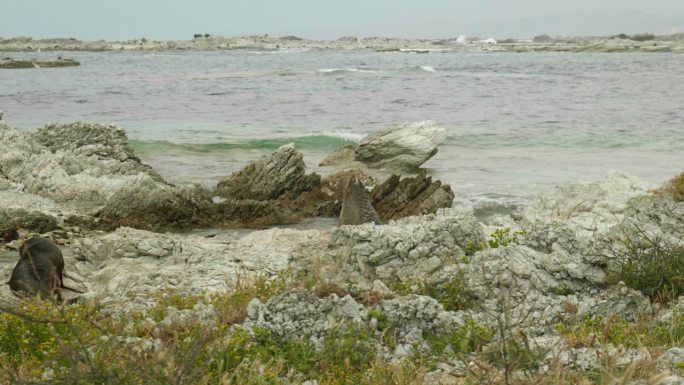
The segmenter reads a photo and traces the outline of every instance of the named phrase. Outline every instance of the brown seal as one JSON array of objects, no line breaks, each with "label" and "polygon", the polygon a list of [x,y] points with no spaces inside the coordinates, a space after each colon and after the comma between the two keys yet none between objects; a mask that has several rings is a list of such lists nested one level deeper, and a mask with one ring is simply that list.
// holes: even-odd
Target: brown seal
[{"label": "brown seal", "polygon": [[80,291],[66,287],[63,283],[64,260],[61,250],[54,243],[47,239],[39,237],[33,237],[22,244],[19,249],[20,258],[12,272],[9,283],[12,290],[18,293],[26,295],[38,295],[43,298],[62,301],[62,289],[65,289],[80,293]]},{"label": "brown seal", "polygon": [[345,186],[343,191],[342,206],[339,218],[339,225],[356,225],[371,222],[377,224],[382,224],[376,212],[373,207],[369,194],[364,185],[356,175],[350,177]]}]

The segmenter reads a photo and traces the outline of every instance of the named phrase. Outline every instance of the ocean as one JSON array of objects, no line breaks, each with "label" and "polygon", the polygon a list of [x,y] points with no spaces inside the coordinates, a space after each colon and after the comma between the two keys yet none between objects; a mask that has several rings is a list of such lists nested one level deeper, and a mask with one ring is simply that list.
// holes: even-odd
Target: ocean
[{"label": "ocean", "polygon": [[0,106],[10,124],[19,128],[35,128],[50,122],[114,122],[125,129],[137,153],[171,182],[215,185],[218,179],[288,142],[294,142],[305,157],[309,169],[326,175],[333,170],[317,166],[325,155],[376,130],[411,121],[434,120],[447,129],[449,137],[425,166],[433,177],[451,185],[456,194],[455,206],[506,207],[528,201],[541,191],[563,183],[601,178],[610,170],[622,170],[654,183],[661,183],[684,169],[684,55],[661,53],[517,53],[451,52],[420,54],[358,50],[248,50],[197,52],[66,52],[2,54],[14,57],[70,57],[82,62],[80,67],[0,71]]}]

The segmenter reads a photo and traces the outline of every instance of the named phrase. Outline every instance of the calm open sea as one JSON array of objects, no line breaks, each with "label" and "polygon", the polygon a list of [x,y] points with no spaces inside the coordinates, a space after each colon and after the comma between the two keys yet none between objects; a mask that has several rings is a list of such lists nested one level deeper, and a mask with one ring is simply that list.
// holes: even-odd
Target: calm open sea
[{"label": "calm open sea", "polygon": [[256,51],[243,50],[218,52],[152,52],[42,53],[2,54],[15,57],[73,57],[82,63],[81,67],[0,71],[0,109],[5,110],[5,120],[19,128],[32,128],[54,121],[115,122],[126,129],[139,155],[173,182],[197,182],[211,186],[217,179],[287,142],[295,141],[313,171],[329,172],[316,164],[329,152],[372,131],[407,121],[436,120],[451,134],[439,153],[426,164],[433,176],[451,184],[457,195],[456,204],[512,203],[527,200],[541,190],[560,183],[603,177],[608,170],[617,168],[658,184],[684,169],[684,55],[662,53],[644,54],[496,53],[473,52],[420,54],[302,50]]}]

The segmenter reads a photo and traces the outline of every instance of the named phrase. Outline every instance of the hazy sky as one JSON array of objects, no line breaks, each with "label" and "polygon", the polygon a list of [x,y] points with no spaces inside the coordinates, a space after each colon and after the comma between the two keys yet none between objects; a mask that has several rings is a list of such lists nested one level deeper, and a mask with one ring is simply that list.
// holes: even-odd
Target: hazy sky
[{"label": "hazy sky", "polygon": [[[684,28],[684,0],[567,0],[562,2],[551,0],[341,0],[334,1],[318,0],[184,0],[0,0],[0,37],[32,36],[37,37],[74,37],[82,39],[127,39],[145,37],[156,39],[187,39],[194,33],[208,33],[227,36],[268,33],[276,36],[293,34],[311,38],[335,38],[345,35],[363,36],[450,37],[461,35],[521,35],[541,33],[558,34],[585,34],[610,33],[614,30],[628,33],[645,32],[663,33]],[[587,12],[594,15],[579,15]]]}]

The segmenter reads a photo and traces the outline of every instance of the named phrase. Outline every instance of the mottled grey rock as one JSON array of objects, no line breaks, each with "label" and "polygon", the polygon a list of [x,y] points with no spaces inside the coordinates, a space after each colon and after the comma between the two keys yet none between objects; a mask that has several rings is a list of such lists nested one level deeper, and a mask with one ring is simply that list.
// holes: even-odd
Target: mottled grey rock
[{"label": "mottled grey rock", "polygon": [[654,187],[626,173],[615,171],[608,173],[607,177],[598,181],[574,183],[557,187],[551,192],[540,194],[531,205],[521,207],[515,215],[525,223],[530,224],[557,221],[565,222],[567,227],[580,235],[590,236],[599,231],[605,231],[620,221],[625,212],[629,199],[648,193],[649,189]]},{"label": "mottled grey rock", "polygon": [[461,326],[465,323],[464,316],[460,313],[445,311],[442,305],[432,298],[427,296],[415,295],[407,296],[381,301],[378,306],[379,310],[386,315],[388,324],[395,329],[401,342],[409,344],[419,344],[423,342],[422,336],[423,332],[429,332],[438,335],[444,334]]},{"label": "mottled grey rock", "polygon": [[591,317],[598,316],[606,318],[615,315],[622,319],[632,322],[636,321],[641,317],[645,315],[651,315],[652,311],[651,304],[648,298],[638,291],[630,288],[620,282],[616,285],[612,286],[593,295],[586,295],[582,296],[578,304],[578,314]]},{"label": "mottled grey rock", "polygon": [[628,201],[624,216],[620,224],[613,229],[611,229],[613,234],[621,233],[636,239],[642,238],[641,234],[647,234],[652,237],[660,237],[665,241],[674,244],[679,244],[684,237],[684,202],[676,200],[667,194],[657,193],[637,197]]},{"label": "mottled grey rock", "polygon": [[[74,123],[61,125],[53,123],[37,130],[32,136],[40,145],[44,146],[54,153],[60,151],[78,156],[93,157],[99,162],[106,162],[107,174],[137,174],[141,172],[147,173],[157,181],[164,181],[150,166],[142,164],[140,160],[129,145],[127,135],[123,129],[113,124],[99,124],[80,122]],[[75,170],[70,170],[73,175]]]},{"label": "mottled grey rock", "polygon": [[657,362],[659,370],[668,370],[674,373],[684,373],[684,368],[681,366],[684,365],[684,347],[675,347],[670,349],[664,353],[658,358]]},{"label": "mottled grey rock", "polygon": [[206,238],[193,235],[163,234],[123,227],[109,234],[78,239],[74,241],[73,254],[81,263],[75,265],[77,272],[82,276],[90,294],[99,298],[126,298],[127,293],[146,295],[166,290],[173,290],[180,293],[196,293],[226,291],[240,279],[247,280],[254,275],[271,276],[287,270],[290,266],[290,262],[297,259],[299,250],[306,246],[309,250],[326,249],[330,242],[326,233],[319,231],[298,231],[287,229],[273,229],[253,232],[239,239],[228,235]]},{"label": "mottled grey rock", "polygon": [[684,385],[684,377],[676,375],[672,375],[664,378],[659,382],[659,385]]},{"label": "mottled grey rock", "polygon": [[409,123],[370,134],[361,141],[356,151],[355,159],[366,164],[371,167],[378,168],[405,169],[414,169],[420,166],[437,153],[437,146],[446,139],[446,130],[432,121]]},{"label": "mottled grey rock", "polygon": [[[204,191],[198,187],[176,188],[166,183],[152,170],[139,162],[128,145],[124,130],[112,125],[98,125],[79,122],[67,125],[49,125],[35,132],[15,130],[4,124],[0,128],[0,168],[5,179],[22,186],[22,191],[38,195],[54,201],[62,209],[84,216],[89,216],[96,212],[105,220],[99,223],[112,228],[122,224],[148,228],[178,227],[193,221],[193,217],[200,209],[199,201],[208,206],[210,202]],[[92,225],[96,222],[85,220],[85,224]]]},{"label": "mottled grey rock", "polygon": [[659,313],[658,318],[660,323],[666,324],[670,324],[674,321],[676,322],[678,317],[684,317],[684,295],[680,295],[675,305],[671,309],[669,308],[662,309]]},{"label": "mottled grey rock", "polygon": [[568,367],[584,371],[588,371],[600,368],[601,360],[610,357],[613,361],[615,366],[619,368],[624,368],[633,363],[637,363],[646,361],[650,359],[650,352],[637,349],[627,349],[620,347],[616,347],[611,344],[599,347],[588,347],[563,349],[558,356],[560,363]]},{"label": "mottled grey rock", "polygon": [[265,304],[256,299],[252,300],[248,306],[246,319],[244,325],[251,328],[256,327],[263,327],[269,329],[277,335],[292,339],[311,338],[320,339],[326,337],[333,328],[343,325],[350,325],[356,323],[364,323],[368,321],[368,312],[364,306],[358,303],[348,295],[341,298],[334,294],[324,298],[318,298],[312,292],[295,290],[286,292],[270,299]]},{"label": "mottled grey rock", "polygon": [[638,291],[619,285],[604,289],[605,271],[600,267],[582,260],[581,256],[569,254],[562,250],[555,251],[550,254],[544,254],[523,246],[509,246],[486,250],[475,254],[464,272],[467,282],[467,286],[477,298],[485,314],[496,315],[503,311],[509,312],[511,321],[516,324],[522,322],[539,327],[543,325],[552,325],[557,314],[563,313],[563,302],[570,301],[576,305],[578,316],[603,316],[616,315],[627,320],[631,320],[650,311],[650,304],[647,298]]},{"label": "mottled grey rock", "polygon": [[354,226],[343,226],[333,229],[332,236],[334,243],[348,250],[347,258],[339,261],[341,275],[355,282],[371,282],[376,279],[386,281],[414,282],[437,272],[444,267],[457,261],[463,256],[468,245],[482,243],[485,238],[481,227],[472,216],[448,211],[418,217],[409,217],[381,226],[369,224]]}]

